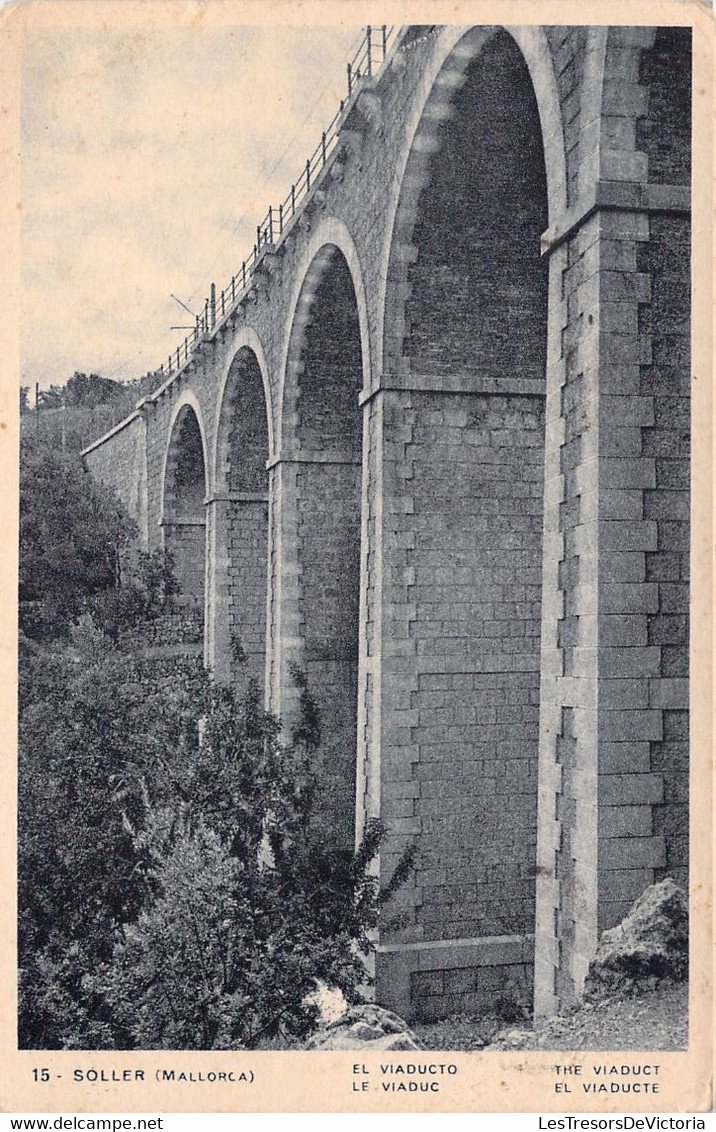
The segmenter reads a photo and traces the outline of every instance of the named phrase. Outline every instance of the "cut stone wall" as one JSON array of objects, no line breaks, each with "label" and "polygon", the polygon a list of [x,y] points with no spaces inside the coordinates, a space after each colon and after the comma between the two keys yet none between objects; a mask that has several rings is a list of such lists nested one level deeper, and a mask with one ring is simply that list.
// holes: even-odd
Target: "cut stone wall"
[{"label": "cut stone wall", "polygon": [[320,806],[331,834],[342,848],[352,848],[355,837],[355,766],[358,664],[358,629],[360,522],[360,464],[352,463],[301,464],[297,479],[299,519],[298,529],[301,590],[300,604],[305,668],[309,688],[321,712],[320,784]]},{"label": "cut stone wall", "polygon": [[415,669],[405,721],[418,796],[412,800],[385,798],[382,813],[389,826],[410,824],[420,836],[421,864],[417,879],[422,889],[417,921],[426,940],[532,931],[536,826],[536,772],[539,693],[540,570],[543,407],[542,398],[427,394],[409,394],[401,408],[400,427],[405,433],[402,471],[405,512],[394,524],[412,538],[400,569],[406,593],[404,640],[394,615],[391,640],[414,660]]},{"label": "cut stone wall", "polygon": [[112,432],[109,439],[98,442],[83,454],[85,466],[95,479],[106,484],[113,489],[137,523],[141,542],[147,547],[149,541],[148,528],[147,436],[146,421],[141,413],[131,416],[125,425]]}]

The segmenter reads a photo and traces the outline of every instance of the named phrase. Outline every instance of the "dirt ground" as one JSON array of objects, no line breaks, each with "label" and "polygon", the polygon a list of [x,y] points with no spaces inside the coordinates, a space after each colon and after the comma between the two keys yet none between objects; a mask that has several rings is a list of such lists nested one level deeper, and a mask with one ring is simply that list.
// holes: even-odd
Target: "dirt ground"
[{"label": "dirt ground", "polygon": [[427,1049],[442,1050],[520,1049],[568,1050],[670,1050],[686,1048],[688,1039],[688,986],[684,983],[665,985],[637,996],[584,1004],[570,1014],[554,1017],[533,1027],[527,1020],[508,1023],[493,1018],[451,1019],[431,1024],[415,1024],[412,1028]]}]

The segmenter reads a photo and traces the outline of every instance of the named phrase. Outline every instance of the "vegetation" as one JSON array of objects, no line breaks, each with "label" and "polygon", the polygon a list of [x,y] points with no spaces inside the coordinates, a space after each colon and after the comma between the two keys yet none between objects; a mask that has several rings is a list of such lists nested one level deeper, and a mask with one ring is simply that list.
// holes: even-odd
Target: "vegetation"
[{"label": "vegetation", "polygon": [[133,381],[121,382],[95,374],[76,373],[64,385],[54,384],[39,390],[36,404],[34,394],[30,404],[30,386],[20,387],[20,410],[21,432],[24,437],[32,436],[41,440],[45,448],[57,448],[64,452],[79,451],[97,439],[133,411],[138,400],[153,391],[158,386],[158,378],[154,373]]},{"label": "vegetation", "polygon": [[[156,386],[156,379],[153,375],[129,382],[122,382],[96,374],[90,374],[75,372],[64,385],[54,384],[39,390],[37,408],[47,410],[64,408],[84,408],[91,409],[108,404],[119,404],[123,409],[131,398],[135,400],[146,392],[147,381]],[[22,386],[20,390],[20,404],[21,412],[29,412],[29,386]]]},{"label": "vegetation", "polygon": [[[381,832],[371,825],[357,854],[328,853],[313,805],[317,787],[310,770],[320,735],[320,718],[308,688],[302,683],[303,720],[289,741],[282,740],[278,721],[263,711],[256,686],[239,702],[231,690],[215,685],[196,661],[173,659],[171,671],[155,667],[127,647],[127,634],[139,619],[160,615],[173,587],[168,564],[132,549],[133,527],[119,505],[61,456],[24,450],[21,513],[20,773],[19,865],[20,1045],[25,1048],[252,1048],[276,1036],[300,1041],[315,1025],[317,1008],[305,1001],[320,980],[341,988],[349,999],[355,998],[381,897],[368,868]],[[122,564],[131,553],[135,567],[129,576]]]},{"label": "vegetation", "polygon": [[19,593],[20,626],[23,633],[37,640],[67,637],[71,627],[83,613],[91,614],[114,639],[121,625],[157,614],[174,588],[169,562],[160,554],[149,555],[132,548],[137,528],[114,496],[97,486],[85,471],[78,454],[63,455],[26,437],[21,443]]}]

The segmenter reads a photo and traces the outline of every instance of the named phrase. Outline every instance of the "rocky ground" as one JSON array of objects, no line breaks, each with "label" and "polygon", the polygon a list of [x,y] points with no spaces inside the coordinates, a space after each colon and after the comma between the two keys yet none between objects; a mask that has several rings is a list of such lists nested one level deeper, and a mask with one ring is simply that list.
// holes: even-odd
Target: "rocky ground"
[{"label": "rocky ground", "polygon": [[414,1025],[413,1030],[424,1048],[434,1050],[518,1050],[522,1049],[563,1050],[667,1050],[687,1048],[688,987],[685,983],[665,985],[621,999],[616,998],[585,1004],[569,1014],[554,1017],[534,1027],[527,1023],[508,1025],[497,1019],[450,1019],[434,1024]]},{"label": "rocky ground", "polygon": [[411,1028],[398,1017],[371,1004],[341,1010],[311,1038],[308,1049],[474,1050],[670,1050],[686,1048],[688,1040],[688,988],[686,980],[688,955],[688,909],[686,892],[668,878],[644,891],[620,925],[602,934],[596,956],[590,966],[585,986],[585,1001],[568,1013],[532,1025],[527,1019],[509,1023],[495,1017],[449,1019],[435,1023],[415,1023]]},{"label": "rocky ground", "polygon": [[585,1001],[572,1013],[543,1022],[535,1027],[502,1031],[492,1040],[491,1049],[596,1049],[629,1050],[682,1049],[687,1047],[688,995],[686,980],[688,965],[688,904],[686,892],[669,877],[645,890],[619,925],[602,933],[596,955],[590,965],[585,985]]}]

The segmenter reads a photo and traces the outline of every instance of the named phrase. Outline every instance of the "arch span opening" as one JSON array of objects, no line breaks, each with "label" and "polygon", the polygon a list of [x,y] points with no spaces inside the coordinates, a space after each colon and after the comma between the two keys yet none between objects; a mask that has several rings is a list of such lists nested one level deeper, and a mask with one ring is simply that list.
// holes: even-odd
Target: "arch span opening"
[{"label": "arch span opening", "polygon": [[[540,236],[547,226],[547,187],[539,111],[528,68],[513,37],[497,29],[485,41],[466,39],[449,57],[428,100],[401,191],[385,317],[388,372],[402,374],[407,393],[389,394],[402,410],[385,413],[385,444],[398,454],[390,486],[401,503],[383,500],[398,538],[383,564],[383,623],[409,621],[404,692],[410,730],[393,752],[390,732],[383,735],[382,757],[406,779],[381,795],[381,816],[388,830],[383,854],[390,862],[407,843],[406,799],[411,799],[409,832],[419,843],[414,891],[407,893],[400,929],[381,928],[383,944],[453,940],[469,947],[478,938],[532,935],[534,928],[539,714],[544,433],[547,341],[547,265],[540,257]],[[528,1007],[532,975],[527,943],[502,967],[461,966],[460,971],[442,970],[439,949],[432,968],[412,972],[413,1009],[426,1019],[488,1007],[500,989],[514,983]],[[390,1002],[391,965],[387,958],[378,974],[379,993]]]},{"label": "arch span opening", "polygon": [[362,416],[357,397],[362,386],[363,364],[358,309],[351,273],[343,253],[332,245],[322,248],[310,268],[299,300],[288,363],[283,440],[284,458],[291,469],[291,491],[295,493],[295,526],[292,539],[284,538],[282,570],[285,583],[297,578],[295,624],[299,645],[295,662],[303,668],[321,713],[321,744],[317,769],[320,785],[319,819],[325,827],[327,839],[338,849],[352,849],[355,833],[355,810],[362,437]]},{"label": "arch span opening", "polygon": [[246,345],[235,354],[226,379],[218,426],[215,490],[210,506],[213,583],[212,606],[212,642],[209,651],[209,663],[217,678],[241,685],[251,676],[263,686],[265,661],[268,523],[268,473],[266,469],[269,452],[267,408],[260,364],[254,351]]},{"label": "arch span opening", "polygon": [[165,473],[163,517],[164,546],[171,556],[179,591],[172,603],[176,610],[181,610],[188,622],[183,634],[189,640],[203,641],[206,558],[206,529],[205,500],[207,488],[204,448],[200,426],[195,410],[188,404],[182,407],[177,416],[170,439]]},{"label": "arch span opening", "polygon": [[405,351],[414,372],[452,376],[463,374],[497,378],[509,376],[544,380],[546,357],[547,263],[540,258],[540,235],[547,226],[547,184],[538,109],[527,66],[514,40],[506,31],[497,31],[465,69],[453,77],[454,93],[447,106],[447,120],[436,137],[438,149],[424,172],[426,182],[417,203],[411,240],[418,254],[407,275],[411,293],[407,302]]}]

